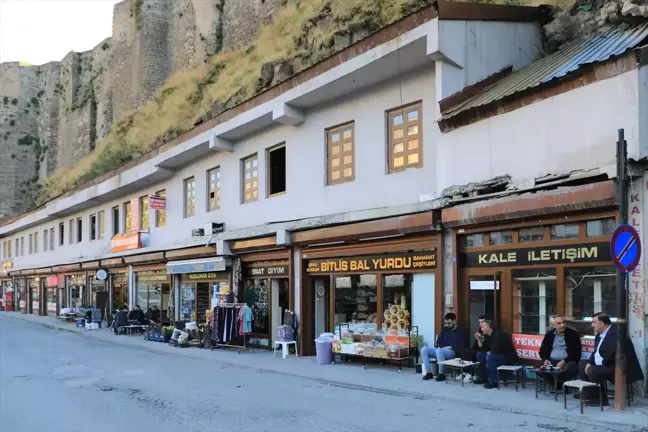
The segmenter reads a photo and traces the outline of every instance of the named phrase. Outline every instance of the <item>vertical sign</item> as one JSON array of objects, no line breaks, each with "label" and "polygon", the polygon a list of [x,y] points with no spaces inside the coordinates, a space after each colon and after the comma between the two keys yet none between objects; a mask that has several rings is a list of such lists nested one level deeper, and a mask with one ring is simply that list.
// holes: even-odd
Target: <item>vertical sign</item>
[{"label": "vertical sign", "polygon": [[139,205],[139,201],[137,198],[133,198],[132,200],[131,198],[131,233],[135,233],[139,231],[139,214],[140,210]]},{"label": "vertical sign", "polygon": [[[643,353],[644,353],[645,309],[645,294],[643,281],[644,271],[644,266],[643,264],[645,255],[643,255],[636,268],[628,274],[628,331],[642,366],[644,364]],[[628,189],[628,224],[632,226],[640,235],[643,239],[644,207],[644,194],[648,189],[648,175],[644,174],[643,182],[630,182]],[[645,240],[641,245],[645,248]]]}]

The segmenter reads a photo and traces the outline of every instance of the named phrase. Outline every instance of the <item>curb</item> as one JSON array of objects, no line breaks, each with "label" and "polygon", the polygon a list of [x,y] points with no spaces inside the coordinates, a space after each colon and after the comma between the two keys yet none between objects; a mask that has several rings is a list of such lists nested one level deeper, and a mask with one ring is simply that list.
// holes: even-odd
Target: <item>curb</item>
[{"label": "curb", "polygon": [[[504,407],[496,404],[466,400],[459,397],[434,395],[425,393],[403,391],[371,386],[344,383],[340,381],[328,380],[298,373],[285,372],[259,367],[224,361],[215,357],[212,361],[225,366],[258,371],[265,373],[287,376],[303,379],[338,388],[395,396],[437,401],[445,401],[460,404],[471,407],[493,411],[511,413],[555,420],[566,421],[592,426],[606,426],[612,428],[621,428],[634,430],[639,432],[647,431],[645,424],[611,421],[607,420],[599,421],[581,417],[580,414],[540,412],[512,407]],[[109,343],[132,349],[169,356],[189,358],[206,361],[205,358],[185,354],[164,352],[156,349],[119,343],[119,340],[112,341],[92,336],[91,331],[85,330],[75,330],[57,325],[26,320],[16,316],[6,315],[11,318],[53,330],[65,332],[104,343]]]}]

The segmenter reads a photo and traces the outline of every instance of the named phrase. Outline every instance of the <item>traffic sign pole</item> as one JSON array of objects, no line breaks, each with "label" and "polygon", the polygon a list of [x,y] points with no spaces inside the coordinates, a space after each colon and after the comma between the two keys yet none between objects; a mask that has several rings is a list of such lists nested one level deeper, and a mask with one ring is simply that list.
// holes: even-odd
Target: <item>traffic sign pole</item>
[{"label": "traffic sign pole", "polygon": [[[617,348],[615,366],[615,382],[614,405],[616,411],[624,411],[626,388],[626,367],[625,344],[627,332],[627,273],[617,266],[617,293],[616,297],[617,305]],[[627,187],[626,167],[627,157],[627,143],[624,137],[624,129],[618,129],[617,154],[617,198],[620,209],[620,224],[627,224],[628,218]]]}]

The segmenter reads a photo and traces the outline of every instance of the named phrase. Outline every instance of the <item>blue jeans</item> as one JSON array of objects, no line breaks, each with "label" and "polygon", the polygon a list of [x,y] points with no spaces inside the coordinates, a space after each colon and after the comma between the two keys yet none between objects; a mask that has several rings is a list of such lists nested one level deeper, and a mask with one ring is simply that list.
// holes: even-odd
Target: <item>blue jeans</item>
[{"label": "blue jeans", "polygon": [[496,383],[498,382],[497,375],[497,368],[502,365],[506,364],[506,358],[502,355],[494,354],[490,353],[488,354],[484,352],[479,352],[477,355],[477,360],[479,364],[480,373],[480,377],[485,377],[487,371],[488,377],[492,382]]},{"label": "blue jeans", "polygon": [[424,367],[426,372],[431,372],[430,363],[430,359],[436,359],[439,364],[439,373],[444,375],[445,371],[445,366],[441,364],[441,362],[447,360],[455,358],[456,356],[453,350],[449,349],[445,349],[432,347],[423,347],[421,350],[421,356],[423,361]]}]

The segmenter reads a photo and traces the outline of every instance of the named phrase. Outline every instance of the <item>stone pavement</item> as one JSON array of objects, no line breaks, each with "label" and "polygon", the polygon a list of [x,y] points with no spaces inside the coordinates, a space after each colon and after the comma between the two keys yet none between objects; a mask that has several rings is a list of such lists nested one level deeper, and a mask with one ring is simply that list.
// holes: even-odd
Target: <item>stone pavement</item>
[{"label": "stone pavement", "polygon": [[608,407],[602,412],[596,407],[585,407],[584,415],[580,414],[578,400],[568,397],[568,409],[564,410],[561,395],[558,402],[552,397],[541,395],[536,401],[533,383],[516,393],[514,386],[503,387],[499,390],[488,390],[468,383],[462,388],[459,382],[451,383],[424,382],[412,369],[404,369],[400,374],[395,367],[370,366],[365,370],[358,364],[317,365],[313,357],[306,357],[282,359],[279,351],[274,359],[272,353],[262,350],[246,351],[239,354],[233,349],[221,349],[212,351],[194,348],[181,349],[172,347],[167,344],[146,341],[140,336],[117,336],[107,329],[89,331],[49,317],[43,317],[12,312],[0,312],[0,316],[5,316],[57,330],[75,333],[82,337],[169,356],[188,357],[214,362],[233,367],[252,369],[259,372],[293,376],[332,386],[395,395],[409,396],[434,401],[444,400],[496,411],[502,411],[555,419],[563,419],[600,426],[619,427],[632,427],[637,430],[648,431],[648,399],[636,396],[635,402],[622,413],[615,412],[613,407]]}]

